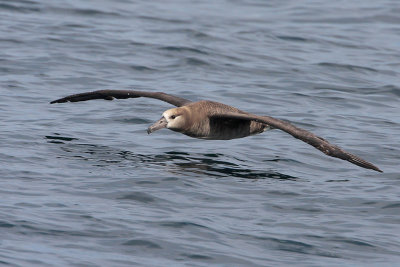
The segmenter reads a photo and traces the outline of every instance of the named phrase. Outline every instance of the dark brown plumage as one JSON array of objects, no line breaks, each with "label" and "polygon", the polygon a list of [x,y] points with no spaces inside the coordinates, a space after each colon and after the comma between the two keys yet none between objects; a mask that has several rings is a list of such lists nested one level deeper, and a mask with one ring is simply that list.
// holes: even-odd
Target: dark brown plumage
[{"label": "dark brown plumage", "polygon": [[153,98],[158,99],[179,107],[184,105],[190,103],[191,101],[178,97],[167,94],[160,92],[150,92],[127,90],[100,90],[96,91],[89,92],[76,94],[52,101],[50,104],[58,103],[71,102],[87,101],[88,100],[96,99],[113,100],[114,98],[119,99],[135,98],[144,97]]},{"label": "dark brown plumage", "polygon": [[100,90],[91,92],[83,93],[72,95],[50,102],[51,104],[55,103],[74,102],[96,99],[100,99],[111,100],[115,98],[120,99],[145,97],[158,99],[169,103],[178,107],[164,111],[162,118],[154,124],[148,128],[148,133],[150,133],[163,128],[167,128],[186,135],[197,138],[219,140],[225,140],[244,137],[260,133],[271,128],[279,129],[311,145],[329,156],[348,161],[361,167],[377,171],[382,172],[379,168],[355,155],[348,152],[335,145],[331,144],[326,140],[310,132],[295,126],[287,122],[268,116],[260,116],[245,112],[238,109],[221,103],[210,101],[204,101],[192,102],[186,99],[159,92],[149,92],[126,90]]}]

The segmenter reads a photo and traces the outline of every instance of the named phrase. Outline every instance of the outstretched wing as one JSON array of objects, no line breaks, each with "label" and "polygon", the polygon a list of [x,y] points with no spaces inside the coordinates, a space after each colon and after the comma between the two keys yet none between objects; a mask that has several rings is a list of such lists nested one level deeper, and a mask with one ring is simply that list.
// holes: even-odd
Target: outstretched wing
[{"label": "outstretched wing", "polygon": [[210,116],[214,118],[229,119],[238,119],[243,120],[254,121],[266,124],[275,128],[282,130],[296,138],[301,140],[313,146],[327,155],[333,157],[348,161],[352,163],[361,167],[374,170],[379,172],[383,172],[380,169],[371,163],[368,162],[359,157],[348,152],[335,145],[331,144],[326,140],[310,132],[303,129],[297,127],[287,122],[267,116],[259,116],[251,114],[226,113],[222,114],[217,114]]},{"label": "outstretched wing", "polygon": [[88,101],[86,100],[98,99],[113,100],[114,98],[119,99],[136,98],[141,97],[145,97],[157,99],[169,103],[178,107],[183,106],[191,102],[189,100],[160,92],[147,92],[143,91],[123,90],[100,90],[96,91],[89,92],[76,94],[64,97],[50,102],[50,104],[58,103],[71,102]]}]

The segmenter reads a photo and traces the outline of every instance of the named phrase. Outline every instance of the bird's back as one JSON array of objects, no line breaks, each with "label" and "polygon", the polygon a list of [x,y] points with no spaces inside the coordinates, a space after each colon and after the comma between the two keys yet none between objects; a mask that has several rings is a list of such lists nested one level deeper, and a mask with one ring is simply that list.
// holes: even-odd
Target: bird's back
[{"label": "bird's back", "polygon": [[231,106],[212,101],[202,100],[204,101],[193,102],[186,106],[190,111],[193,124],[188,131],[183,133],[192,137],[215,140],[226,140],[245,137],[263,132],[269,127],[264,124],[252,121],[235,119],[229,119],[213,118],[213,115],[233,112],[243,114],[250,114],[240,110]]}]

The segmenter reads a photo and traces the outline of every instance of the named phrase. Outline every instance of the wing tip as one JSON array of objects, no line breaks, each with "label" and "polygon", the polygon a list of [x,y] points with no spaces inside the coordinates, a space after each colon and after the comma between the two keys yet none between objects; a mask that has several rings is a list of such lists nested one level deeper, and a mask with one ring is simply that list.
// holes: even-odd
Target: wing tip
[{"label": "wing tip", "polygon": [[383,171],[376,166],[372,165],[372,168],[371,169],[381,173],[383,173]]},{"label": "wing tip", "polygon": [[65,98],[61,98],[61,99],[54,100],[50,102],[50,104],[61,103],[67,102],[68,101],[63,99]]},{"label": "wing tip", "polygon": [[373,170],[378,172],[383,173],[383,171],[379,168],[373,164],[356,156],[352,154],[348,153],[348,156],[349,154],[351,158],[347,160],[350,162],[354,164],[364,168]]}]

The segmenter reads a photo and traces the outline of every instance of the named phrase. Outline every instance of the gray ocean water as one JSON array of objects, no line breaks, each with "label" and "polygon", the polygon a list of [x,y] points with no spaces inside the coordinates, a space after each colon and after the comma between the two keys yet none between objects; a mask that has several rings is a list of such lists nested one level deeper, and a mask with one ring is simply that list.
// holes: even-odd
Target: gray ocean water
[{"label": "gray ocean water", "polygon": [[[0,0],[0,265],[15,266],[400,266],[400,1],[267,1],[245,0],[218,1],[48,0]],[[152,99],[104,100],[50,105],[50,101],[70,94],[101,89],[130,89],[166,92],[193,100],[209,99],[229,104],[250,112],[284,119],[315,133],[379,166],[384,174],[364,169],[344,161],[325,156],[321,152],[281,131],[275,130],[251,137],[228,141],[209,141],[193,139],[165,129],[148,136],[145,130],[171,105]]]}]

